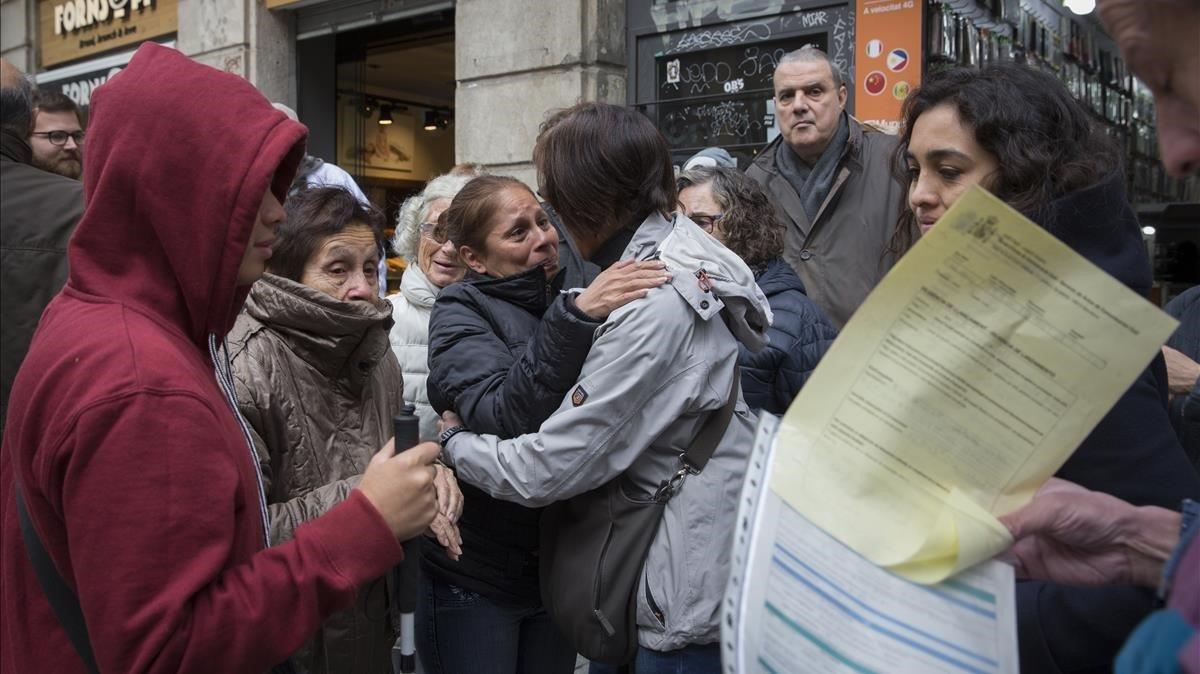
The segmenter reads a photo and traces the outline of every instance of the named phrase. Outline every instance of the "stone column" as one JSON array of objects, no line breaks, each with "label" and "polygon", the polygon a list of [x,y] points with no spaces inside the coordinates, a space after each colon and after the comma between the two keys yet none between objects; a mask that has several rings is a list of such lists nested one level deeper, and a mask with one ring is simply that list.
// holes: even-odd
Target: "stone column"
[{"label": "stone column", "polygon": [[34,51],[36,28],[36,0],[0,0],[0,56],[25,73],[35,72],[36,59]]},{"label": "stone column", "polygon": [[457,162],[477,162],[497,173],[513,175],[533,186],[536,182],[530,158],[539,126],[550,112],[583,101],[599,100],[623,105],[626,101],[625,0],[557,0],[551,4],[541,0],[459,0],[456,7],[456,67],[455,142]]},{"label": "stone column", "polygon": [[261,0],[179,0],[179,24],[177,47],[184,53],[201,62],[247,78],[269,99],[294,107],[296,98],[294,20],[289,12],[269,12]]}]

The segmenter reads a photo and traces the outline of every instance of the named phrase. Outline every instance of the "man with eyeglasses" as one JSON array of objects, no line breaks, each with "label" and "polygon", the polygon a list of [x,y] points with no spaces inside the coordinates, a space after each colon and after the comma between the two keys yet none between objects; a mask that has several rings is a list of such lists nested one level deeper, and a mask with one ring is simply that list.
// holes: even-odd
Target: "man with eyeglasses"
[{"label": "man with eyeglasses", "polygon": [[59,91],[38,89],[34,94],[34,124],[29,140],[33,153],[33,166],[76,180],[81,177],[84,133],[80,119],[78,107],[74,101]]}]

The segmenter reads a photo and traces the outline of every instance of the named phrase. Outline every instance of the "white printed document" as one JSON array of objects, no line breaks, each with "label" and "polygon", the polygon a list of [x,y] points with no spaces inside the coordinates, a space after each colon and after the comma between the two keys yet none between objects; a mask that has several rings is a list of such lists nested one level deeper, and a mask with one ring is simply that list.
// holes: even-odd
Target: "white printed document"
[{"label": "white printed document", "polygon": [[1013,674],[1017,672],[1014,582],[1011,566],[989,560],[932,586],[913,583],[871,563],[805,519],[770,489],[770,458],[777,436],[778,418],[763,415],[739,508],[733,567],[722,615],[723,664],[728,674],[944,673]]}]

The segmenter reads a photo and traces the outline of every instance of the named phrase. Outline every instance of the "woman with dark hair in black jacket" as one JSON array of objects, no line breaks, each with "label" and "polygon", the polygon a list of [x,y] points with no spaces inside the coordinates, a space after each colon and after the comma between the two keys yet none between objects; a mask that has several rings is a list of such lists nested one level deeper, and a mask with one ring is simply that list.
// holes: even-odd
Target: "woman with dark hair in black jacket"
[{"label": "woman with dark hair in black jacket", "polygon": [[[556,410],[575,383],[592,344],[592,336],[610,312],[668,280],[662,262],[621,262],[596,276],[562,237],[528,187],[514,178],[485,175],[466,184],[442,215],[433,236],[452,242],[469,271],[466,280],[446,287],[439,295],[430,318],[428,394],[437,412],[455,411],[472,431],[508,438],[534,431]],[[462,538],[461,559],[452,562],[440,548],[429,543],[423,550],[423,597],[417,616],[422,662],[433,673],[514,674],[520,672],[556,674],[573,671],[576,654],[553,626],[540,601],[537,557],[540,510],[498,500],[463,481],[464,510],[458,523]]]},{"label": "woman with dark hair in black jacket", "polygon": [[739,362],[744,400],[754,410],[783,415],[837,335],[837,330],[819,307],[807,295],[803,282],[791,267],[782,259],[783,229],[767,196],[758,183],[733,168],[721,167],[696,167],[683,172],[677,180],[681,211],[741,258],[753,271],[756,283],[766,297],[773,315],[767,347],[756,353],[739,343]]},{"label": "woman with dark hair in black jacket", "polygon": [[[1125,183],[1116,146],[1093,125],[1087,113],[1053,76],[1013,63],[975,69],[957,68],[932,75],[905,101],[901,154],[908,171],[908,207],[897,226],[898,253],[909,247],[914,224],[926,232],[969,186],[981,185],[1032,219],[1073,249],[1141,295],[1147,294],[1151,284],[1150,266],[1135,215],[1125,195]],[[1150,364],[1056,475],[1090,489],[1108,493],[1137,505],[1154,505],[1177,509],[1182,498],[1200,496],[1200,479],[1188,462],[1170,424],[1166,409],[1166,372],[1161,355]],[[1081,588],[1040,581],[1021,581],[1017,588],[1018,630],[1021,672],[1109,672],[1120,645],[1153,605],[1152,593],[1136,587]]]}]

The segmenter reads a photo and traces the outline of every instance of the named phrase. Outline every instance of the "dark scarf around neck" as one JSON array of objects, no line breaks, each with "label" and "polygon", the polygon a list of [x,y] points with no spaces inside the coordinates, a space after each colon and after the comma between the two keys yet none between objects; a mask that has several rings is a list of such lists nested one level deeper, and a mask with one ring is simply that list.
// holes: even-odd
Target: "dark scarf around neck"
[{"label": "dark scarf around neck", "polygon": [[819,159],[811,167],[804,163],[787,142],[781,142],[781,146],[777,154],[777,164],[780,172],[796,192],[800,199],[809,222],[813,223],[821,207],[831,190],[836,179],[840,162],[848,144],[849,130],[847,116],[844,111],[840,116],[837,130]]}]

